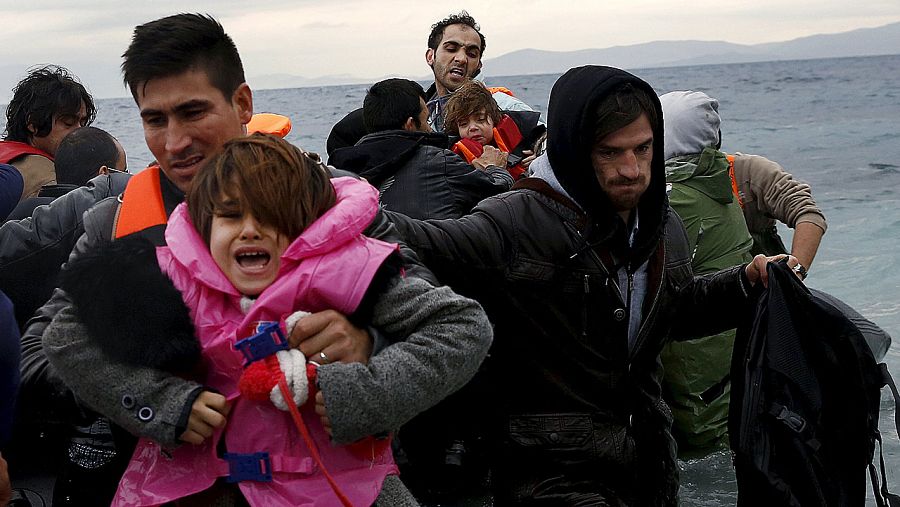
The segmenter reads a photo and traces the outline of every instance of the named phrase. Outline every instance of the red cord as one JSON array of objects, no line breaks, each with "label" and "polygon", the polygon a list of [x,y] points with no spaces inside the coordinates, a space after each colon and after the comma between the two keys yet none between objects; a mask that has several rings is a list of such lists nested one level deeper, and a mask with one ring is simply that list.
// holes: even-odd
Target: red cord
[{"label": "red cord", "polygon": [[336,482],[327,470],[321,459],[314,441],[309,433],[297,406],[293,402],[293,397],[288,385],[284,374],[279,367],[278,385],[284,399],[289,408],[290,413],[295,424],[306,444],[314,460],[339,499],[345,507],[353,507],[350,501],[340,489]]}]

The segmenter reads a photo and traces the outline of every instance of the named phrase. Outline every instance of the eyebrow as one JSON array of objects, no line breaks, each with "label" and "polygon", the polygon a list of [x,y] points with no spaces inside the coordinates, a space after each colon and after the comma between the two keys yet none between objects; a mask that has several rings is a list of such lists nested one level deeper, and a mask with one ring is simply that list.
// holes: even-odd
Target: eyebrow
[{"label": "eyebrow", "polygon": [[[601,141],[596,144],[593,150],[600,149],[612,150],[621,151],[623,148],[616,146],[611,146],[604,143]],[[636,146],[641,146],[652,143],[654,139],[652,135],[641,142],[637,143]]]},{"label": "eyebrow", "polygon": [[471,44],[467,45],[460,41],[450,39],[452,40],[445,40],[442,45],[452,44],[457,46],[464,47],[471,50],[472,49],[480,51],[481,49],[480,45],[476,44]]},{"label": "eyebrow", "polygon": [[[178,104],[174,109],[174,113],[179,113],[189,109],[192,109],[198,107],[208,107],[209,101],[198,99],[194,99]],[[149,108],[141,110],[140,115],[143,118],[162,113],[162,110]]]}]

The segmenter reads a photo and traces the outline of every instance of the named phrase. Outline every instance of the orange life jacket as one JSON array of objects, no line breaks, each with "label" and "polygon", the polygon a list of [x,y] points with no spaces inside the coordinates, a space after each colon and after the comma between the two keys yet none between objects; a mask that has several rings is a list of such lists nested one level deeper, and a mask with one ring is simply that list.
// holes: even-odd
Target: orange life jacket
[{"label": "orange life jacket", "polygon": [[160,183],[160,169],[158,164],[147,168],[131,177],[121,198],[121,202],[116,219],[114,236],[116,239],[159,225],[166,225],[168,218],[165,208]]},{"label": "orange life jacket", "polygon": [[283,138],[292,130],[292,124],[290,118],[279,114],[269,113],[258,113],[253,115],[250,121],[247,125],[248,134],[259,132],[273,134],[279,137]]},{"label": "orange life jacket", "polygon": [[[492,143],[500,150],[506,153],[511,153],[518,145],[522,141],[523,137],[518,127],[509,115],[504,115],[501,120],[493,129],[493,139]],[[452,146],[453,151],[461,156],[469,163],[483,154],[483,146],[477,142],[467,139],[462,139]],[[507,168],[508,172],[513,176],[514,180],[520,179],[524,175],[526,168],[519,163]]]},{"label": "orange life jacket", "polygon": [[0,144],[0,163],[6,164],[19,157],[25,155],[40,155],[53,161],[53,156],[45,152],[26,143],[15,141],[2,141]]},{"label": "orange life jacket", "polygon": [[735,158],[734,155],[728,154],[727,153],[726,157],[729,163],[729,175],[731,182],[732,190],[739,204],[742,209],[744,208],[744,204],[740,194],[739,188],[736,179],[734,169],[734,162]]},{"label": "orange life jacket", "polygon": [[497,87],[487,87],[487,90],[492,94],[500,92],[504,93],[510,96],[515,97],[515,96],[511,90],[505,87],[499,86],[495,86]]}]

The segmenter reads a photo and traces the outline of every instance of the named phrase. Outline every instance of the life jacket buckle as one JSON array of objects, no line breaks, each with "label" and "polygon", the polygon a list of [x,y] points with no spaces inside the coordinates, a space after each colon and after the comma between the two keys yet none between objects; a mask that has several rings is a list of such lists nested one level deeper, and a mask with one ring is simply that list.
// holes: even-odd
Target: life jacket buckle
[{"label": "life jacket buckle", "polygon": [[290,346],[284,332],[281,328],[280,323],[276,321],[272,321],[259,326],[256,334],[235,343],[233,347],[244,355],[246,366],[255,361],[266,358],[280,350],[287,350]]},{"label": "life jacket buckle", "polygon": [[271,464],[268,452],[258,452],[256,453],[225,453],[223,457],[228,463],[229,469],[229,475],[224,479],[229,483],[233,483],[245,481],[268,482],[272,482],[272,471]]},{"label": "life jacket buckle", "polygon": [[806,427],[807,423],[803,417],[793,412],[786,407],[781,406],[777,414],[772,414],[780,421],[796,433],[802,433]]}]

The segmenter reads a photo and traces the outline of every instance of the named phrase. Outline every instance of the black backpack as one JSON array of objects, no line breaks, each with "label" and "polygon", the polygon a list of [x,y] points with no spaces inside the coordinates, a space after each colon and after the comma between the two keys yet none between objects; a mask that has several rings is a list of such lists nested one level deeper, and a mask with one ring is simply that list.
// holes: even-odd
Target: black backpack
[{"label": "black backpack", "polygon": [[881,387],[889,385],[899,405],[900,397],[885,364],[877,364],[862,334],[836,307],[812,294],[783,262],[768,264],[768,289],[762,290],[750,325],[740,328],[736,337],[731,370],[732,385],[729,418],[729,435],[737,477],[739,506],[861,506],[865,504],[867,468],[869,472],[878,506],[900,507],[900,497],[889,493],[885,480],[884,459],[881,455],[881,488],[874,461],[876,444],[881,448],[881,438],[878,428]]}]

